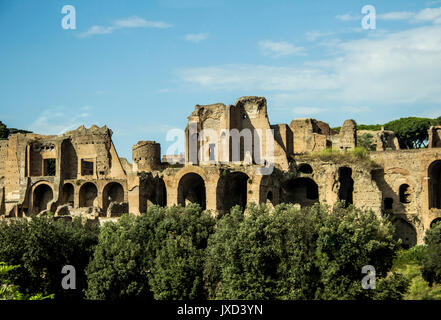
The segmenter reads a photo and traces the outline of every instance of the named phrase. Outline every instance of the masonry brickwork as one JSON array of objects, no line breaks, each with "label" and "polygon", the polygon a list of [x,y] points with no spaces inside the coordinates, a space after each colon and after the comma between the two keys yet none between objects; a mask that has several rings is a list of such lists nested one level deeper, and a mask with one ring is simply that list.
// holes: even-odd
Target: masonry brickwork
[{"label": "masonry brickwork", "polygon": [[[112,131],[105,126],[87,128],[83,126],[58,136],[49,136],[27,133],[12,134],[8,140],[0,140],[0,216],[5,219],[52,213],[63,219],[80,215],[97,220],[114,219],[125,213],[144,214],[151,205],[170,206],[196,202],[216,216],[224,215],[236,204],[243,208],[249,203],[266,203],[272,207],[282,202],[308,206],[318,202],[332,205],[341,200],[360,208],[369,209],[380,215],[388,215],[396,227],[397,236],[409,247],[422,242],[425,232],[436,221],[441,220],[441,127],[430,127],[428,149],[400,150],[394,132],[382,130],[357,132],[355,120],[346,120],[338,133],[332,130],[327,123],[313,119],[293,119],[290,124],[269,124],[266,99],[261,97],[242,97],[233,105],[217,104],[196,106],[188,118],[185,154],[161,157],[160,145],[153,141],[139,141],[132,149],[132,163],[118,155],[112,141]],[[324,159],[310,155],[329,148],[345,153],[357,146],[357,133],[372,135],[376,150],[368,153],[376,166],[368,166],[362,161],[346,161],[344,157]],[[267,173],[261,170],[267,168],[273,163],[272,170]]]}]

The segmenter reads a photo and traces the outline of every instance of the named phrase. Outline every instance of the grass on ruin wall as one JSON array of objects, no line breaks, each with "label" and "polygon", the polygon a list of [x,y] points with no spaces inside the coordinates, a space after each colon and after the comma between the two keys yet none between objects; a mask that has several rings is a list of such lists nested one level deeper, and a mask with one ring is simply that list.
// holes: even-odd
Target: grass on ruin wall
[{"label": "grass on ruin wall", "polygon": [[377,163],[370,158],[369,153],[365,148],[361,147],[356,147],[350,150],[344,151],[334,150],[330,148],[325,149],[321,151],[307,153],[307,154],[300,156],[300,159],[305,160],[319,160],[327,162],[342,163],[350,163],[354,164],[361,165],[369,169],[376,169],[380,167]]}]

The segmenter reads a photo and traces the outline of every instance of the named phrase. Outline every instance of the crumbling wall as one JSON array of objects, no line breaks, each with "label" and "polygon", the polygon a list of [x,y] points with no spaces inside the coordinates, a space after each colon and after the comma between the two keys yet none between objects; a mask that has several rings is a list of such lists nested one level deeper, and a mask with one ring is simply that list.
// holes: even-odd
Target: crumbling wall
[{"label": "crumbling wall", "polygon": [[133,170],[136,172],[159,170],[161,167],[161,153],[160,144],[153,141],[138,141],[138,143],[132,147]]},{"label": "crumbling wall", "polygon": [[395,150],[399,150],[400,148],[399,144],[398,139],[393,131],[383,130],[357,130],[357,137],[362,137],[366,139],[369,138],[372,140],[372,144],[375,148],[374,152],[375,151]]},{"label": "crumbling wall", "polygon": [[274,125],[271,125],[271,129],[275,130],[274,131],[274,137],[276,141],[282,148],[286,156],[290,156],[293,155],[293,133],[290,127],[286,124],[278,124]]},{"label": "crumbling wall", "polygon": [[7,140],[0,140],[0,179],[5,177],[5,167],[7,158],[9,141]]},{"label": "crumbling wall", "polygon": [[314,119],[308,118],[306,119],[296,119],[292,120],[290,127],[293,133],[293,149],[295,154],[301,154],[309,152],[314,152],[323,150],[331,146],[330,142],[333,138],[336,142],[338,137],[335,131],[332,130],[327,123]]},{"label": "crumbling wall", "polygon": [[[429,149],[402,150],[375,152],[371,152],[371,158],[380,165],[382,169],[380,173],[376,175],[376,181],[383,194],[383,210],[385,205],[384,201],[389,198],[392,203],[391,209],[387,211],[394,216],[403,218],[411,224],[416,230],[418,243],[422,242],[426,230],[430,228],[431,222],[435,219],[441,217],[441,209],[435,208],[430,208],[429,204],[432,197],[441,197],[441,193],[431,194],[431,178],[429,174],[429,167],[436,161],[441,158],[441,154],[435,149],[427,148]],[[406,201],[402,202],[400,198],[400,188],[404,185],[408,186]]]},{"label": "crumbling wall", "polygon": [[428,145],[429,148],[440,148],[441,146],[441,126],[431,126],[428,131],[428,136],[429,140]]},{"label": "crumbling wall", "polygon": [[338,135],[334,135],[330,136],[330,140],[332,144],[332,148],[338,150],[343,150],[341,151],[352,149],[356,147],[357,139],[357,135],[356,122],[351,119],[344,121],[343,126],[342,126]]}]

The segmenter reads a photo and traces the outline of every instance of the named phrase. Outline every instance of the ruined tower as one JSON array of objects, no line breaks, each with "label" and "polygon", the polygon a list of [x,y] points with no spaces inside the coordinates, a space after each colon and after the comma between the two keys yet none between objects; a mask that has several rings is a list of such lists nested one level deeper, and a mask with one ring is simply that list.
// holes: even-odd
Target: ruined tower
[{"label": "ruined tower", "polygon": [[138,143],[132,147],[133,169],[135,171],[148,171],[159,170],[161,167],[161,157],[160,144],[153,141],[138,141]]}]

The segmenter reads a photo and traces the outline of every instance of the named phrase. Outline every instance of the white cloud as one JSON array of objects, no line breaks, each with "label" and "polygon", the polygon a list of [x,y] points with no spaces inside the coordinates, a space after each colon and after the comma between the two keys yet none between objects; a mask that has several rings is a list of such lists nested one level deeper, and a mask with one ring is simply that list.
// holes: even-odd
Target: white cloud
[{"label": "white cloud", "polygon": [[344,106],[340,108],[341,110],[341,111],[354,114],[363,113],[372,111],[370,107],[364,106]]},{"label": "white cloud", "polygon": [[418,13],[415,15],[414,20],[417,22],[432,22],[436,24],[440,24],[441,22],[441,7],[439,8],[427,8],[422,10]]},{"label": "white cloud", "polygon": [[311,32],[306,32],[305,36],[307,40],[308,41],[313,42],[318,39],[320,38],[329,36],[333,34],[334,33],[328,32],[310,31]]},{"label": "white cloud", "polygon": [[280,42],[276,42],[269,40],[259,41],[258,45],[265,56],[270,56],[276,58],[284,56],[297,55],[306,55],[306,51],[305,48],[296,46],[287,42],[282,41]]},{"label": "white cloud", "polygon": [[[376,17],[380,20],[386,20],[390,21],[397,20],[406,20],[415,23],[428,23],[441,24],[441,7],[437,8],[427,8],[423,9],[418,12],[406,11],[400,11],[385,13],[377,13]],[[357,15],[346,14],[342,15],[337,15],[336,18],[342,21],[350,21],[361,20],[363,16]],[[436,1],[432,4],[437,3]]]},{"label": "white cloud", "polygon": [[191,42],[198,43],[202,41],[207,39],[209,35],[209,33],[200,33],[196,34],[188,34],[183,38],[186,40]]},{"label": "white cloud", "polygon": [[116,20],[114,24],[115,24],[116,27],[123,28],[161,28],[159,29],[165,28],[169,28],[173,26],[164,22],[158,21],[149,21],[142,18],[135,16],[134,16],[124,19]]},{"label": "white cloud", "polygon": [[327,60],[313,61],[297,66],[244,65],[240,64],[180,69],[179,74],[185,83],[196,85],[201,88],[258,92],[273,94],[290,94],[290,103],[307,103],[313,101],[317,103],[321,101],[334,102],[352,106],[371,104],[390,105],[416,103],[441,103],[441,26],[433,25],[361,39],[337,42],[331,48],[337,55]]},{"label": "white cloud", "polygon": [[296,107],[292,109],[292,111],[294,114],[303,115],[313,115],[321,113],[328,110],[323,108],[313,107],[305,107],[299,106],[301,107]]},{"label": "white cloud", "polygon": [[415,15],[413,12],[405,11],[401,11],[403,12],[392,12],[383,14],[379,14],[377,15],[377,19],[388,20],[407,20],[411,18]]},{"label": "white cloud", "polygon": [[63,133],[67,131],[75,129],[83,124],[88,124],[90,119],[91,114],[87,112],[90,108],[89,106],[85,106],[77,109],[64,107],[65,106],[59,106],[44,110],[40,115],[27,129],[34,132],[51,135],[51,134],[58,135]]},{"label": "white cloud", "polygon": [[115,29],[115,27],[107,27],[95,25],[95,26],[90,27],[88,30],[78,35],[80,37],[87,37],[95,35],[109,34],[113,32]]},{"label": "white cloud", "polygon": [[354,15],[348,14],[344,14],[342,15],[338,15],[337,14],[336,19],[343,21],[351,21],[360,20],[362,19],[361,15]]},{"label": "white cloud", "polygon": [[86,31],[77,35],[82,38],[91,36],[96,35],[109,34],[116,30],[126,28],[160,28],[160,29],[173,27],[172,25],[164,22],[158,21],[149,21],[142,18],[135,16],[133,16],[128,18],[116,20],[111,26],[103,26],[95,25],[91,27]]}]

